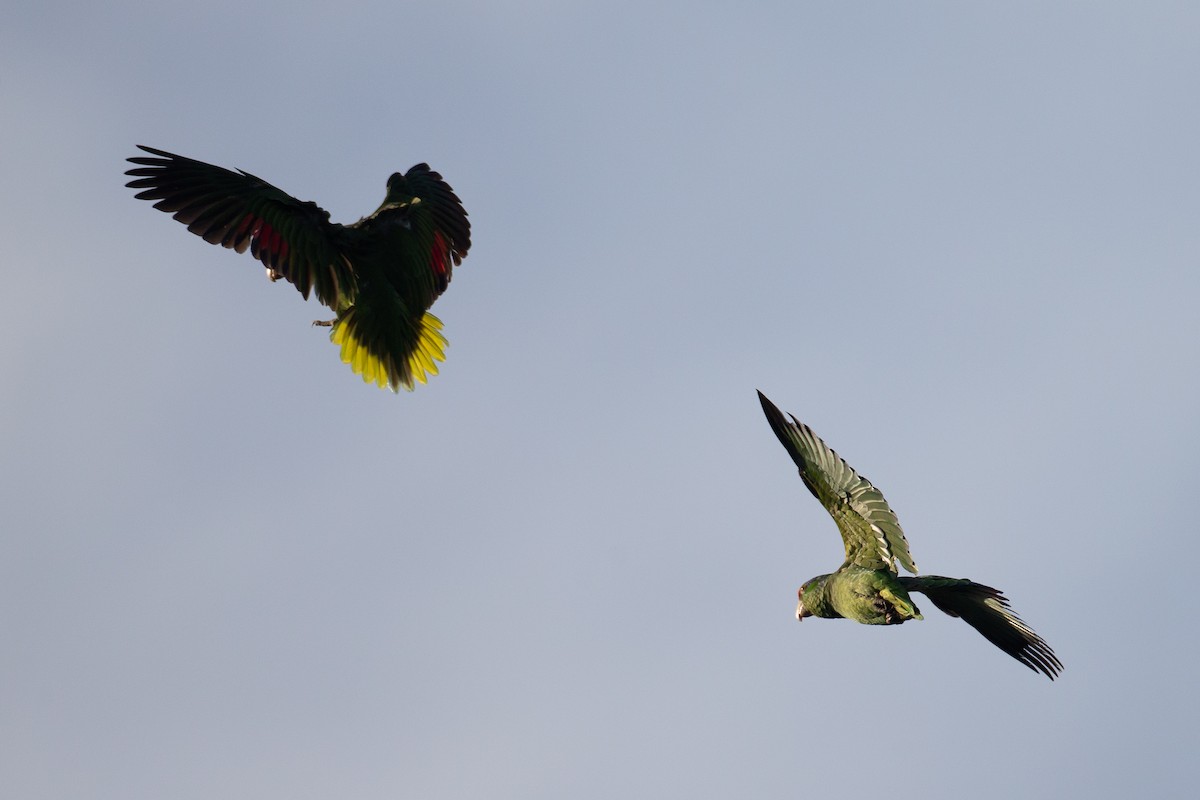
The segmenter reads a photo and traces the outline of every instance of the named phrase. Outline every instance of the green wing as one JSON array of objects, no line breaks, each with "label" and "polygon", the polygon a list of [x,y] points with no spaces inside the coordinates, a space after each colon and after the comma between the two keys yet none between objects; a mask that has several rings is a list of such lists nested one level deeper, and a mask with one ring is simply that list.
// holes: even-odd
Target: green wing
[{"label": "green wing", "polygon": [[355,291],[355,276],[340,247],[343,226],[329,223],[329,214],[314,203],[303,202],[247,172],[230,170],[139,144],[140,149],[156,157],[134,156],[127,161],[140,166],[125,173],[136,178],[126,185],[140,190],[136,198],[157,201],[154,207],[168,213],[206,241],[242,252],[250,248],[251,254],[274,273],[287,279],[307,298],[313,290],[321,303],[336,310],[352,301]]},{"label": "green wing", "polygon": [[760,401],[769,424],[798,467],[802,481],[833,517],[843,537],[846,554],[845,566],[851,564],[870,569],[883,569],[895,573],[897,560],[908,572],[917,573],[904,535],[896,516],[879,490],[857,473],[807,426],[795,419],[787,420],[778,408],[759,391]]},{"label": "green wing", "polygon": [[965,579],[957,579],[938,576],[927,576],[918,578],[899,578],[899,583],[908,590],[923,593],[944,613],[964,620],[1000,649],[1035,671],[1041,672],[1053,680],[1063,668],[1050,646],[1013,611],[1006,597],[997,589]]},{"label": "green wing", "polygon": [[421,162],[404,173],[394,173],[389,180],[387,198],[378,210],[352,227],[366,231],[385,230],[392,232],[385,247],[390,251],[382,272],[407,302],[427,309],[448,287],[454,266],[460,265],[470,247],[470,222],[460,200],[440,175]]},{"label": "green wing", "polygon": [[470,222],[460,200],[438,172],[434,171],[425,162],[414,166],[404,174],[406,189],[421,201],[416,213],[419,222],[413,229],[431,271],[449,280],[452,267],[460,265],[470,247]]}]

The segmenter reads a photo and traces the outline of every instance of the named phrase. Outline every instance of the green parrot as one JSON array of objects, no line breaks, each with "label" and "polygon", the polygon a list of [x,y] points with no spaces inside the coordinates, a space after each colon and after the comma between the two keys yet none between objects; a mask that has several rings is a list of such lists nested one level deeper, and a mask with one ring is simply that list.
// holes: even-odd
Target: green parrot
[{"label": "green parrot", "polygon": [[136,198],[157,201],[154,207],[170,214],[208,242],[251,254],[265,265],[270,280],[287,279],[308,299],[310,291],[337,315],[333,320],[313,323],[333,327],[329,338],[340,347],[340,358],[366,381],[397,391],[401,385],[410,390],[438,371],[436,363],[445,359],[441,321],[428,310],[449,285],[453,267],[459,265],[470,247],[470,223],[459,199],[440,175],[423,163],[388,178],[386,199],[375,212],[348,226],[329,222],[329,214],[312,202],[303,202],[249,173],[230,170],[142,145],[138,148],[153,155],[128,158],[137,167],[125,173],[136,178],[126,186],[141,190]]},{"label": "green parrot", "polygon": [[770,426],[799,469],[801,480],[832,516],[844,539],[846,559],[835,573],[814,577],[798,589],[797,620],[807,617],[846,618],[867,624],[888,625],[923,619],[909,592],[920,592],[946,614],[963,619],[996,646],[1034,671],[1039,671],[1053,680],[1063,667],[1047,643],[1017,616],[1000,590],[968,580],[935,576],[899,577],[896,562],[916,576],[917,570],[898,519],[880,491],[852,468],[806,426],[794,418],[790,421],[759,391],[760,401]]}]

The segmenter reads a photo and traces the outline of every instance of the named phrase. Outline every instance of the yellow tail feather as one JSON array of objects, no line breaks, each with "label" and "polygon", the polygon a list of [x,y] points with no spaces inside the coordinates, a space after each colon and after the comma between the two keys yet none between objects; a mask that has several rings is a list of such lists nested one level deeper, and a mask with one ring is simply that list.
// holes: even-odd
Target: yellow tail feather
[{"label": "yellow tail feather", "polygon": [[442,324],[438,317],[426,312],[415,326],[401,337],[403,341],[387,348],[378,335],[372,338],[360,323],[356,310],[352,308],[336,321],[330,335],[331,341],[340,347],[340,356],[343,363],[349,364],[353,372],[361,376],[365,382],[397,391],[401,385],[411,392],[417,383],[426,384],[429,376],[438,374],[437,362],[445,361],[444,349],[449,341],[440,333]]}]

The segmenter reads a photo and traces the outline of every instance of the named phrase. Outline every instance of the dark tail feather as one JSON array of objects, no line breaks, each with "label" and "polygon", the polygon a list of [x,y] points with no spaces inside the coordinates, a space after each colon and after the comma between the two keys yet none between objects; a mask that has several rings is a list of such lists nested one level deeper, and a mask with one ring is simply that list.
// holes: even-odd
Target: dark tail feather
[{"label": "dark tail feather", "polygon": [[907,590],[922,592],[942,611],[951,616],[960,617],[1000,649],[1035,671],[1041,672],[1052,680],[1064,669],[1050,646],[1025,623],[1011,608],[1007,599],[999,590],[964,579],[957,579],[934,576],[897,579]]}]

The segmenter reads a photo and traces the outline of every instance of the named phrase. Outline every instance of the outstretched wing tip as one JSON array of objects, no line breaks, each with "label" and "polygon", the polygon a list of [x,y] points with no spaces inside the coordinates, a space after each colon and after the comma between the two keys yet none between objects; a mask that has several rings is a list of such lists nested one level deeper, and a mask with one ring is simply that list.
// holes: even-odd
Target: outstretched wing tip
[{"label": "outstretched wing tip", "polygon": [[1063,670],[1063,665],[1048,643],[1027,624],[1013,609],[1007,597],[998,589],[966,579],[958,579],[941,576],[929,576],[922,578],[902,578],[900,583],[910,590],[923,593],[942,611],[950,616],[960,618],[982,635],[996,647],[1032,670],[1054,680]]},{"label": "outstretched wing tip", "polygon": [[808,426],[791,414],[791,422],[760,390],[759,397],[769,424],[781,443],[798,467],[802,481],[836,521],[845,545],[847,562],[874,569],[884,569],[895,574],[897,560],[908,571],[916,574],[917,570],[898,519],[880,490],[852,467]]},{"label": "outstretched wing tip", "polygon": [[313,290],[321,303],[335,309],[354,294],[354,272],[340,250],[339,227],[329,223],[329,214],[314,203],[301,201],[242,169],[235,171],[143,145],[136,146],[152,156],[136,156],[126,159],[135,166],[124,173],[134,178],[125,185],[138,191],[136,199],[152,201],[156,209],[168,214],[207,242],[245,253],[248,248],[254,258],[295,286],[306,299]]}]

